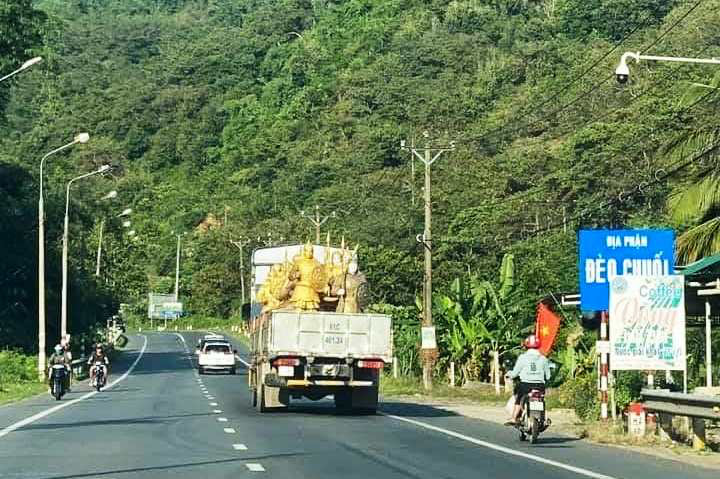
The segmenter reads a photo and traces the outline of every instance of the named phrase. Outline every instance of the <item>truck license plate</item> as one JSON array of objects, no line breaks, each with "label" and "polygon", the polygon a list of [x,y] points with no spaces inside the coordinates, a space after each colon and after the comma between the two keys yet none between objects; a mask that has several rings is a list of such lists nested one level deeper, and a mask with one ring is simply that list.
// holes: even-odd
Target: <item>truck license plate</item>
[{"label": "truck license plate", "polygon": [[541,401],[533,401],[529,402],[529,409],[532,411],[543,411],[544,409],[544,403]]},{"label": "truck license plate", "polygon": [[278,375],[282,377],[290,377],[294,376],[294,367],[292,366],[278,366]]}]

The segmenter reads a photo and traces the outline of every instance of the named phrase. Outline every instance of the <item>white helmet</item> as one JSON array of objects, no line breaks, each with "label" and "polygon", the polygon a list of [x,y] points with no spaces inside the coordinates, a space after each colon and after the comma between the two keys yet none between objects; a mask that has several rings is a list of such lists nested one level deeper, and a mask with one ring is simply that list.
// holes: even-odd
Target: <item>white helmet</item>
[{"label": "white helmet", "polygon": [[59,344],[57,344],[54,348],[55,353],[57,354],[61,354],[63,350],[63,347]]}]

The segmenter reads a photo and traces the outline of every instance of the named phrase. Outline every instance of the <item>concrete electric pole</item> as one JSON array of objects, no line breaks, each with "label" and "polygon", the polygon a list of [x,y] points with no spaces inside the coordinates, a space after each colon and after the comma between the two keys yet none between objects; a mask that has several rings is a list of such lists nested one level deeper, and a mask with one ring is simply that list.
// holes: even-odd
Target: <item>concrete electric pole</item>
[{"label": "concrete electric pole", "polygon": [[245,297],[244,266],[244,246],[250,243],[250,239],[242,239],[242,236],[241,239],[236,241],[232,240],[230,242],[234,245],[239,248],[240,252],[240,269],[241,291],[241,308],[244,308],[245,301],[246,295]]},{"label": "concrete electric pole", "polygon": [[300,216],[307,219],[315,226],[316,230],[316,235],[315,244],[320,244],[321,231],[321,227],[328,219],[337,217],[336,211],[332,211],[329,215],[323,217],[320,215],[319,206],[315,204],[315,213],[314,217],[307,214],[304,210],[300,212]]},{"label": "concrete electric pole", "polygon": [[423,135],[427,144],[421,148],[416,148],[415,146],[407,147],[405,140],[401,141],[401,146],[403,150],[409,151],[425,165],[424,192],[424,213],[425,219],[424,232],[416,237],[418,242],[422,243],[424,248],[424,274],[423,297],[422,337],[423,378],[424,389],[432,389],[432,371],[438,355],[431,309],[432,301],[432,246],[431,223],[432,218],[431,195],[431,165],[445,152],[452,151],[456,148],[453,141],[449,146],[436,147],[429,144],[429,132],[424,132]]}]

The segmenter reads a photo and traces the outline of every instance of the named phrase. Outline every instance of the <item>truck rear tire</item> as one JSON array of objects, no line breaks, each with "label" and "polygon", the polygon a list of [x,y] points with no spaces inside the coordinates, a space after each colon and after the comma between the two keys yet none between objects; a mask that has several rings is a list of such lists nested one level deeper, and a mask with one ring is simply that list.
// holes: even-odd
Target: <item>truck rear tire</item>
[{"label": "truck rear tire", "polygon": [[354,412],[358,414],[371,415],[376,414],[378,405],[378,396],[379,392],[377,387],[357,387],[351,389],[352,395],[352,408]]},{"label": "truck rear tire", "polygon": [[350,411],[352,408],[352,389],[348,387],[343,387],[336,390],[334,394],[334,400],[335,406],[337,411],[345,413]]},{"label": "truck rear tire", "polygon": [[263,413],[267,412],[267,408],[265,404],[265,387],[263,384],[259,384],[255,394],[255,405],[259,413]]}]

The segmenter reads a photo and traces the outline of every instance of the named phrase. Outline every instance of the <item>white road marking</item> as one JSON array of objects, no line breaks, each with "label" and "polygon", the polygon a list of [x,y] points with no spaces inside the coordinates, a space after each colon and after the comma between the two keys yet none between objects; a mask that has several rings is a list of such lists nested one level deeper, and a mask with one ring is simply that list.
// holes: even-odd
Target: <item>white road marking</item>
[{"label": "white road marking", "polygon": [[419,421],[390,414],[379,413],[387,417],[415,425],[419,427],[438,432],[483,447],[511,455],[516,456],[562,469],[584,476],[594,479],[618,479],[614,477],[602,474],[578,467],[573,466],[556,461],[502,446],[475,438],[450,430]]},{"label": "white road marking", "polygon": [[220,422],[227,422],[228,420],[227,418],[223,417],[219,417],[216,419]]},{"label": "white road marking", "polygon": [[257,463],[247,463],[245,464],[249,471],[256,472],[265,472],[264,468],[261,464]]},{"label": "white road marking", "polygon": [[224,432],[230,434],[235,434],[236,432],[237,431],[233,428],[224,428]]},{"label": "white road marking", "polygon": [[222,410],[218,409],[215,409],[214,408],[213,413],[217,414],[222,413]]},{"label": "white road marking", "polygon": [[233,448],[236,450],[240,450],[244,451],[248,449],[246,445],[242,444],[233,444]]},{"label": "white road marking", "polygon": [[187,344],[185,338],[180,334],[176,332],[174,334],[178,336],[182,342],[184,346],[186,352],[189,352],[187,348]]},{"label": "white road marking", "polygon": [[209,400],[213,400],[216,398],[213,396],[207,396],[205,397]]},{"label": "white road marking", "polygon": [[[94,390],[78,398],[65,402],[29,417],[8,426],[0,431],[0,438],[5,436],[14,431],[58,411],[89,398],[99,393],[98,391]],[[138,356],[134,361],[126,372],[118,378],[104,387],[103,392],[108,390],[127,378],[133,371],[144,354],[148,344],[147,337],[143,335],[144,343]]]},{"label": "white road marking", "polygon": [[209,403],[210,406],[218,406],[218,403],[214,402]]},{"label": "white road marking", "polygon": [[244,365],[249,368],[251,365],[238,355],[236,353],[235,358],[239,361]]}]

